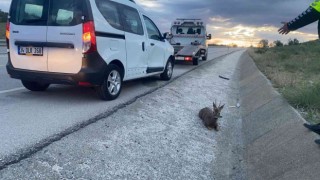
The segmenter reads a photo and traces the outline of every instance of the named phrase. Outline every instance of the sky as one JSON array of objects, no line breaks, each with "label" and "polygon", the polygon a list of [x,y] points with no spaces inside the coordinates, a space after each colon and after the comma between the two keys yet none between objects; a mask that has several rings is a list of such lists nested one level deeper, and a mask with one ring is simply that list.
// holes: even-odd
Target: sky
[{"label": "sky", "polygon": [[[306,10],[313,0],[134,0],[140,5],[149,13],[162,32],[169,32],[171,24],[176,18],[202,18],[207,24],[207,29],[208,33],[212,34],[212,40],[208,43],[222,44],[226,45],[235,44],[242,46],[256,46],[261,39],[266,39],[272,42],[276,40],[280,40],[284,43],[287,43],[288,39],[296,38],[301,42],[317,39],[317,22],[289,34],[285,36],[279,35],[277,31],[281,26],[281,21],[290,21]],[[0,0],[0,10],[8,11],[11,0]]]}]

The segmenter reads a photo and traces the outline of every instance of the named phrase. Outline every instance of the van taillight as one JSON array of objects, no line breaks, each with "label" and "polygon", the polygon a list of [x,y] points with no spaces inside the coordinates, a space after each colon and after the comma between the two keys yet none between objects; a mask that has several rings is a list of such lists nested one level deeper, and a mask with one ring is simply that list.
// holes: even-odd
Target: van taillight
[{"label": "van taillight", "polygon": [[7,21],[6,28],[6,37],[9,41],[10,37],[10,23],[11,22]]},{"label": "van taillight", "polygon": [[194,59],[191,57],[185,57],[184,60],[187,61],[192,61]]},{"label": "van taillight", "polygon": [[90,21],[83,24],[83,34],[82,38],[83,42],[83,53],[85,54],[96,51],[97,50],[96,41],[95,30],[93,21]]}]

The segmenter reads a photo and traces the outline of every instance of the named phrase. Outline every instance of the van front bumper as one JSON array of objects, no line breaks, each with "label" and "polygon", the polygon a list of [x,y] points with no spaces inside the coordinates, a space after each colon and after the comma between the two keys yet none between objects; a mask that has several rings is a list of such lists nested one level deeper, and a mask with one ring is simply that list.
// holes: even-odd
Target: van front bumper
[{"label": "van front bumper", "polygon": [[82,60],[82,68],[78,73],[74,74],[56,73],[48,72],[34,71],[14,68],[9,57],[9,60],[6,66],[7,71],[11,78],[13,78],[28,81],[32,81],[51,84],[58,84],[77,85],[81,82],[87,83],[93,85],[101,85],[104,79],[105,71],[107,65],[105,61],[102,59],[98,53],[93,53],[85,56]]}]

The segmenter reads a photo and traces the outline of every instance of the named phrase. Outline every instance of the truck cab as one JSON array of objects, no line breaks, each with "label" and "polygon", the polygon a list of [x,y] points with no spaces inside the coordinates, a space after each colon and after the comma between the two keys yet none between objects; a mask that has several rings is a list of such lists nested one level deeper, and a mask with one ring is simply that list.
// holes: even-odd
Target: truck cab
[{"label": "truck cab", "polygon": [[202,60],[207,60],[208,53],[207,40],[211,40],[211,34],[207,34],[206,28],[206,24],[200,19],[176,19],[172,24],[169,39],[170,44],[174,47],[174,52],[177,60],[192,61],[194,65],[198,65],[198,61],[201,57]]}]

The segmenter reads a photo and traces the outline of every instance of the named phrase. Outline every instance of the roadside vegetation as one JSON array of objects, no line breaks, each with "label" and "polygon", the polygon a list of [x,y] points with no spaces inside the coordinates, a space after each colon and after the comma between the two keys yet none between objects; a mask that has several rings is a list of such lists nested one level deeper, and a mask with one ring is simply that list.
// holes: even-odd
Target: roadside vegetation
[{"label": "roadside vegetation", "polygon": [[262,42],[261,48],[252,48],[248,50],[250,55],[254,60],[261,71],[270,79],[274,86],[288,101],[288,102],[300,112],[306,120],[312,123],[320,123],[320,46],[320,41],[315,41],[299,44],[299,40],[293,39],[294,40],[289,40],[288,45],[284,45],[279,41],[275,41],[270,49],[268,42]]},{"label": "roadside vegetation", "polygon": [[5,37],[6,24],[8,13],[4,12],[0,9],[0,39],[4,39]]},{"label": "roadside vegetation", "polygon": [[4,23],[0,22],[0,39],[5,39],[6,23]]}]

